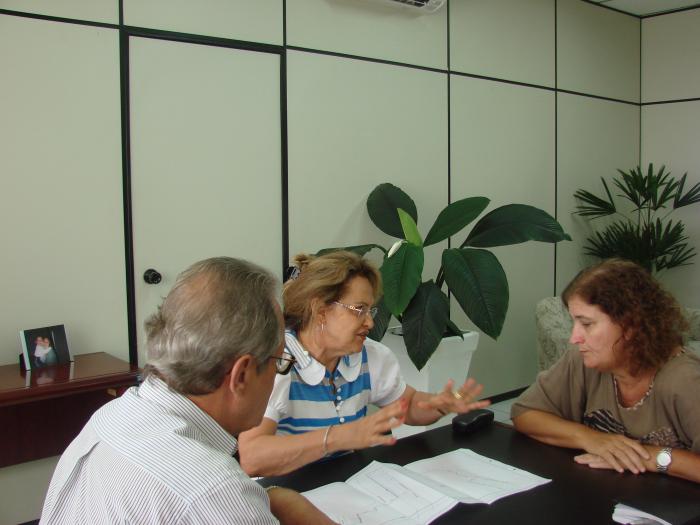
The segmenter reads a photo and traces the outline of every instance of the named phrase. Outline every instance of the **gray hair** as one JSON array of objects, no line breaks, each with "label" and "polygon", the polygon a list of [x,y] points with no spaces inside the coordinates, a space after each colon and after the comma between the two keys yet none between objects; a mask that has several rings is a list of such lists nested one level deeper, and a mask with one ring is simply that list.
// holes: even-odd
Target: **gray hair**
[{"label": "gray hair", "polygon": [[173,389],[185,395],[200,395],[210,393],[219,387],[236,359],[247,354],[253,356],[260,368],[280,345],[282,334],[274,297],[278,281],[266,270],[249,262],[228,257],[217,257],[195,263],[179,275],[173,287],[157,311],[145,323],[147,335],[147,357],[144,375],[153,374],[161,378]]}]

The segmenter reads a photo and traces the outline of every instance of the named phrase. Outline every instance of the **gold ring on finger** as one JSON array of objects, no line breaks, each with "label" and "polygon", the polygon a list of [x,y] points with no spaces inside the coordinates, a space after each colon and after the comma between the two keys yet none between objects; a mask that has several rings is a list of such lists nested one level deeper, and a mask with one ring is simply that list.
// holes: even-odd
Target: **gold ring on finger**
[{"label": "gold ring on finger", "polygon": [[459,392],[453,392],[452,394],[455,398],[459,400],[463,399],[463,397],[461,393]]}]

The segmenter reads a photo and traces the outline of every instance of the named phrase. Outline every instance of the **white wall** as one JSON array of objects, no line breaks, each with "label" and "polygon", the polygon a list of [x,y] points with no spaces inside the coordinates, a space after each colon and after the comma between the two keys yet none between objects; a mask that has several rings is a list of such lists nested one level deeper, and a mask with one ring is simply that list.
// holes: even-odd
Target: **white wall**
[{"label": "white wall", "polygon": [[[569,278],[582,264],[578,257],[581,231],[570,221],[572,189],[638,159],[639,20],[575,0],[454,0],[448,9],[429,16],[367,0],[287,0],[284,21],[281,0],[235,1],[200,0],[195,13],[181,3],[124,0],[124,20],[127,25],[276,45],[287,43],[287,71],[289,252],[313,251],[329,245],[388,241],[366,217],[365,199],[376,183],[388,181],[403,187],[418,203],[420,228],[424,235],[447,200],[482,194],[492,199],[491,207],[512,202],[531,204],[555,213],[576,241],[559,247],[556,260],[552,245],[535,243],[496,250],[511,284],[511,307],[501,339],[495,343],[483,335],[471,369],[490,395],[524,387],[537,372],[534,344],[534,302],[555,292],[555,263],[558,283]],[[3,261],[3,306],[16,312],[0,320],[0,363],[13,363],[18,350],[17,329],[49,322],[47,317],[32,317],[35,304],[69,324],[72,332],[88,334],[96,322],[111,322],[100,347],[123,358],[127,356],[121,192],[118,26],[94,27],[0,15],[0,63],[17,71],[10,83],[1,84],[3,102],[12,101],[12,118],[0,120],[0,148],[14,145],[0,156],[3,187],[12,188],[12,200],[3,201],[3,247],[14,256]],[[0,0],[0,8],[113,24],[118,23],[117,0],[56,2]],[[25,204],[46,181],[81,199],[51,222],[40,213],[27,213]],[[55,245],[60,256],[54,268],[43,264],[32,240],[48,226],[62,239],[67,229],[80,226],[95,244]],[[49,460],[0,470],[0,487],[20,483],[44,490],[54,464]],[[14,523],[38,517],[39,504],[9,497],[0,489],[0,523]],[[86,285],[77,279],[83,275],[104,288],[92,302],[84,298],[66,305],[41,302],[42,290],[61,296]],[[49,45],[56,34],[85,40],[72,49]],[[432,277],[439,265],[440,248],[430,248],[425,278]],[[206,257],[184,242],[178,260]],[[57,156],[67,144],[79,145],[74,161]],[[42,134],[19,136],[16,131],[30,124]],[[34,179],[16,181],[12,175],[22,168]],[[604,60],[590,60],[590,50],[606,50]],[[280,235],[275,232],[261,240],[280,246]],[[159,139],[166,142],[173,131],[163,125]],[[87,263],[98,251],[100,268]],[[135,152],[146,144],[133,135]],[[255,225],[241,220],[241,227],[255,229]],[[99,282],[100,272],[107,272],[108,279]],[[149,109],[136,105],[139,115]],[[90,79],[79,76],[89,69]]]},{"label": "white wall", "polygon": [[[647,18],[642,21],[642,110],[641,124],[642,136],[642,166],[652,162],[657,167],[664,165],[678,178],[688,172],[688,181],[685,188],[700,181],[700,63],[700,9]],[[696,256],[693,265],[673,269],[661,274],[660,278],[684,306],[700,308],[700,257]],[[675,211],[672,217],[685,223],[690,244],[700,251],[700,203]]]},{"label": "white wall", "polygon": [[16,363],[20,351],[18,330],[65,323],[72,351],[77,354],[102,350],[128,360],[123,225],[118,30],[10,16],[0,16],[0,55],[2,115],[0,126],[0,171],[2,178],[0,197],[0,244],[3,256],[0,284],[3,314],[0,320],[0,364]]},{"label": "white wall", "polygon": [[595,5],[575,0],[558,0],[557,53],[557,64],[558,86],[561,89],[638,103],[640,90],[639,81],[639,65],[640,61],[639,38],[640,23],[638,18],[621,13],[601,8]]},{"label": "white wall", "polygon": [[[559,293],[581,268],[593,262],[582,254],[582,248],[591,228],[574,213],[576,203],[572,195],[579,187],[598,192],[601,177],[609,178],[617,168],[631,168],[637,165],[639,158],[639,55],[639,19],[576,0],[558,0],[557,61],[558,87],[573,93],[559,93],[557,100],[557,217],[574,241],[557,245],[556,292]],[[585,97],[582,93],[596,95],[603,98]]]},{"label": "white wall", "polygon": [[560,94],[558,98],[558,183],[557,187],[560,224],[572,235],[573,241],[569,243],[560,243],[557,247],[557,294],[561,292],[580,269],[595,262],[593,258],[583,254],[583,247],[593,231],[589,223],[573,213],[577,203],[572,195],[577,189],[584,189],[599,194],[604,191],[600,179],[604,177],[609,181],[611,176],[616,174],[615,168],[627,169],[635,167],[639,160],[639,106],[567,94]]}]

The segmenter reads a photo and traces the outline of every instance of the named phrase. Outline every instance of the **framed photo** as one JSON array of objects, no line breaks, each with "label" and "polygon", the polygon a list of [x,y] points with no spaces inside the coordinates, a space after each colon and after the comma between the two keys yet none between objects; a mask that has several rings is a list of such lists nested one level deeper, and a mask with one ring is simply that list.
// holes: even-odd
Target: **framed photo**
[{"label": "framed photo", "polygon": [[64,324],[46,327],[29,329],[20,331],[20,338],[22,346],[25,368],[29,370],[62,364],[66,364],[72,361],[69,349]]}]

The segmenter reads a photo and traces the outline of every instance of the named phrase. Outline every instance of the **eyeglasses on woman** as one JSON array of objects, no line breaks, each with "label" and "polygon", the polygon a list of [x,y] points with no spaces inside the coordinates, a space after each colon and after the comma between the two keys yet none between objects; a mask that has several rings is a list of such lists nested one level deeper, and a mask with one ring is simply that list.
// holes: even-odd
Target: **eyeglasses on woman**
[{"label": "eyeglasses on woman", "polygon": [[343,303],[339,301],[333,301],[333,304],[339,305],[356,314],[358,318],[362,318],[367,315],[373,319],[376,315],[378,311],[378,307],[370,307],[366,305],[354,305]]}]

